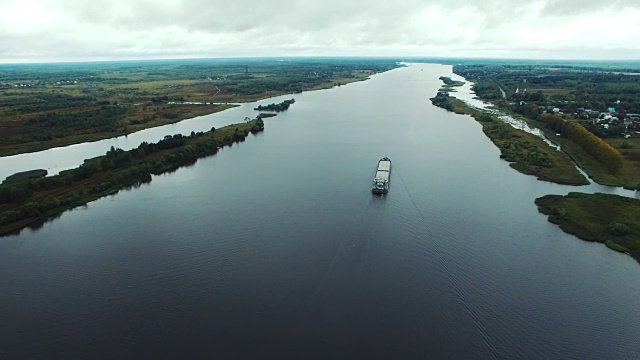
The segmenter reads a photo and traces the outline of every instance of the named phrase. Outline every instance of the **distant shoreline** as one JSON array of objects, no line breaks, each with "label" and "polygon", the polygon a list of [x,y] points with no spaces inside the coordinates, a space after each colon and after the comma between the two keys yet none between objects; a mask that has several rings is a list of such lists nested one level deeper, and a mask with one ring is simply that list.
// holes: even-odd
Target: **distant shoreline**
[{"label": "distant shoreline", "polygon": [[[129,135],[145,129],[153,128],[223,111],[243,103],[255,102],[279,96],[331,88],[366,80],[373,75],[400,67],[398,63],[389,60],[369,61],[356,60],[321,63],[297,63],[292,71],[287,64],[259,61],[239,64],[235,61],[210,64],[195,58],[193,67],[183,67],[191,61],[185,61],[174,64],[170,61],[142,62],[143,69],[117,68],[118,62],[107,64],[100,62],[77,67],[85,72],[69,77],[57,67],[33,75],[25,80],[0,81],[0,96],[3,95],[4,107],[0,107],[0,136],[4,140],[0,147],[0,157],[44,151],[49,149]],[[7,65],[0,73],[1,80],[3,75],[11,75],[12,67]]]}]

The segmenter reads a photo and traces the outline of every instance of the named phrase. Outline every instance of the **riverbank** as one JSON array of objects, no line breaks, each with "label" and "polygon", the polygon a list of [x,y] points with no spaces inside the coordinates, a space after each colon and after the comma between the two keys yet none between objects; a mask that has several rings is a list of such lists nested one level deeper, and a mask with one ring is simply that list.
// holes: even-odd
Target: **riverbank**
[{"label": "riverbank", "polygon": [[553,129],[547,128],[543,122],[514,112],[508,107],[504,101],[492,101],[491,103],[496,109],[513,118],[528,124],[530,127],[540,129],[547,139],[553,143],[561,147],[562,151],[576,164],[587,173],[590,178],[595,182],[602,185],[609,186],[622,187],[629,190],[640,190],[640,166],[637,165],[640,158],[640,137],[620,138],[608,138],[603,140],[617,150],[622,155],[622,166],[615,173],[611,172],[603,162],[599,161],[589,154],[581,147],[569,138],[563,136]]},{"label": "riverbank", "polygon": [[575,167],[569,158],[564,154],[552,148],[537,136],[515,128],[501,121],[495,116],[470,107],[460,100],[450,96],[445,92],[440,92],[431,100],[434,105],[456,113],[470,115],[482,125],[483,132],[501,151],[501,157],[510,163],[512,168],[524,174],[536,176],[540,180],[567,185],[589,185],[588,181]]},{"label": "riverbank", "polygon": [[[180,104],[139,106],[131,109],[132,113],[128,118],[127,122],[123,123],[114,131],[104,131],[76,134],[59,138],[54,137],[49,140],[28,142],[13,144],[0,144],[0,157],[46,150],[53,148],[67,146],[80,143],[97,141],[119,136],[128,135],[142,130],[175,123],[192,118],[217,113],[238,106],[232,103],[252,102],[289,94],[288,92],[269,91],[256,96],[232,96],[223,98],[230,104]],[[310,91],[329,89],[334,87],[367,80],[370,75],[361,74],[352,78],[342,78],[326,82],[305,90]]]},{"label": "riverbank", "polygon": [[264,130],[264,122],[259,118],[252,121],[231,125],[218,129],[213,128],[207,132],[192,132],[191,136],[169,135],[157,143],[142,143],[135,149],[127,151],[111,148],[105,155],[85,161],[82,165],[75,169],[64,171],[52,177],[30,178],[5,182],[0,185],[0,235],[16,233],[28,226],[40,224],[51,218],[57,217],[65,211],[84,205],[99,198],[116,193],[124,188],[133,187],[152,181],[152,176],[174,171],[180,167],[194,164],[198,159],[215,154],[221,148],[244,140],[251,133],[255,134]]},{"label": "riverbank", "polygon": [[[640,224],[640,200],[615,195],[571,193],[567,196],[547,195],[535,200],[539,212],[549,215],[549,221],[559,225],[562,230],[584,240],[601,242],[611,249],[623,253],[627,253],[640,262],[640,230],[636,224]],[[511,106],[502,99],[492,99],[491,104],[502,113],[541,131],[550,142],[559,145],[562,150],[563,156],[571,165],[577,164],[597,183],[610,186],[620,186],[630,190],[639,189],[640,169],[637,165],[640,143],[634,138],[605,140],[622,154],[622,166],[616,172],[607,167],[607,163],[597,159],[572,140],[559,134],[560,130],[552,129],[540,120],[545,117],[534,119],[512,111]],[[460,113],[481,112],[470,107],[458,99],[446,99],[441,95],[440,103],[453,103],[447,106],[450,110]],[[529,112],[536,114],[539,108],[533,106]]]},{"label": "riverbank", "polygon": [[[601,185],[622,187],[633,190],[640,188],[640,124],[634,120],[634,115],[640,111],[632,95],[639,89],[635,76],[614,76],[610,67],[602,63],[600,68],[595,63],[585,67],[585,64],[571,64],[558,68],[540,64],[483,64],[454,65],[454,73],[474,82],[473,90],[482,101],[489,102],[499,111],[541,130],[549,140],[560,145],[562,149],[592,180]],[[601,151],[594,151],[563,133],[561,126],[551,126],[540,119],[545,112],[557,116],[566,123],[576,122],[598,138],[597,141],[605,142],[620,153],[622,165],[612,171],[610,161],[603,161],[600,156]],[[597,82],[600,86],[591,86]],[[612,102],[612,98],[618,99]]]},{"label": "riverbank", "polygon": [[549,216],[548,221],[558,225],[565,232],[576,236],[587,241],[594,241],[602,243],[613,250],[631,255],[635,259],[640,262],[640,200],[614,195],[598,193],[590,194],[572,192],[565,196],[555,195],[547,195],[536,199],[535,203],[541,213]]},{"label": "riverbank", "polygon": [[[160,106],[150,106],[146,108],[133,109],[135,115],[130,117],[135,119],[129,120],[114,131],[101,131],[86,133],[75,134],[58,138],[54,137],[49,140],[28,142],[12,144],[11,143],[0,145],[0,157],[47,150],[53,148],[67,146],[80,143],[97,141],[114,137],[127,135],[150,128],[176,123],[188,119],[220,112],[238,106],[233,104],[220,104],[216,105],[166,105],[161,108]],[[148,119],[146,120],[134,120],[136,119]]]},{"label": "riverbank", "polygon": [[[246,60],[247,64],[239,64],[236,60],[214,61],[204,59],[188,61],[143,62],[134,67],[122,64],[101,64],[77,65],[83,76],[73,80],[60,82],[59,78],[69,75],[56,67],[45,67],[32,74],[26,64],[22,82],[6,80],[6,87],[0,88],[3,101],[0,105],[0,156],[8,156],[112,138],[151,128],[226,110],[240,103],[252,102],[282,95],[329,88],[366,80],[372,75],[402,66],[391,60],[343,59],[325,59],[321,61],[277,61],[266,59]],[[14,70],[0,71],[0,81],[15,78]]]},{"label": "riverbank", "polygon": [[640,158],[640,138],[624,139],[607,139],[606,142],[611,145],[621,153],[622,157],[622,167],[615,173],[610,172],[604,164],[596,160],[583,149],[574,142],[561,136],[556,135],[553,131],[545,130],[546,137],[559,144],[566,153],[596,182],[602,185],[622,187],[631,190],[640,190],[640,165],[638,161]]}]

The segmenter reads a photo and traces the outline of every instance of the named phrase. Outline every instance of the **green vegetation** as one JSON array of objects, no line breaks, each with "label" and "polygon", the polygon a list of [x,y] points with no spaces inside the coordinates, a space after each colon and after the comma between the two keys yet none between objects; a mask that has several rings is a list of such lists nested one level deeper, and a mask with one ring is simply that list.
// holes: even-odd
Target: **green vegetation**
[{"label": "green vegetation", "polygon": [[258,107],[254,108],[254,110],[259,111],[271,111],[280,112],[288,110],[289,108],[295,101],[294,99],[290,99],[277,104],[273,103],[268,105],[259,105]]},{"label": "green vegetation", "polygon": [[265,118],[277,116],[277,114],[273,113],[261,113],[256,117],[262,119],[264,119]]},{"label": "green vegetation", "polygon": [[557,107],[565,114],[574,114],[580,109],[607,112],[612,106],[618,113],[640,113],[640,76],[640,65],[636,63],[575,62],[523,61],[499,61],[467,60],[454,65],[454,72],[475,83],[474,91],[480,98],[493,101],[502,99],[501,88],[506,92],[508,101],[518,105],[520,101],[526,101],[528,106],[532,104]]},{"label": "green vegetation", "polygon": [[628,249],[618,244],[611,240],[607,240],[605,243],[606,246],[611,249],[622,253],[628,253],[629,251]]},{"label": "green vegetation", "polygon": [[605,243],[608,247],[616,251],[628,253],[640,262],[640,200],[602,193],[591,194],[577,193],[572,192],[565,196],[553,195],[547,195],[534,200],[540,212],[549,216],[549,221],[559,225],[562,230],[585,240]]},{"label": "green vegetation", "polygon": [[190,136],[176,135],[168,135],[157,143],[142,142],[137,148],[127,151],[113,147],[103,156],[87,160],[79,167],[50,177],[35,177],[31,175],[42,174],[39,170],[27,174],[23,173],[14,175],[13,179],[4,181],[0,186],[0,234],[14,233],[31,224],[44,221],[65,211],[107,195],[113,194],[126,187],[136,186],[151,181],[151,175],[173,171],[182,166],[195,163],[199,158],[215,154],[221,147],[245,140],[249,133],[255,134],[264,130],[264,122],[259,118],[254,120],[217,129],[213,128],[208,132],[192,132]]},{"label": "green vegetation", "polygon": [[[640,91],[640,68],[637,63],[590,63],[568,62],[557,64],[541,62],[492,62],[468,61],[463,64],[454,66],[454,72],[474,82],[474,90],[481,99],[490,101],[499,109],[545,131],[546,137],[561,146],[564,152],[598,183],[640,190],[640,138],[637,133],[640,128],[640,101],[637,95]],[[539,210],[549,216],[549,221],[558,225],[566,232],[586,240],[603,242],[608,247],[616,251],[628,253],[640,262],[640,201],[613,195],[571,193],[566,196],[549,195],[536,199]]]},{"label": "green vegetation", "polygon": [[447,92],[456,91],[452,88],[457,87],[464,85],[464,82],[460,81],[455,81],[453,80],[449,77],[441,76],[439,79],[444,83],[443,87],[439,90],[443,92]]},{"label": "green vegetation", "polygon": [[520,172],[529,175],[533,175],[542,180],[563,184],[576,185],[585,185],[589,182],[576,169],[569,158],[563,153],[555,150],[546,144],[543,140],[536,136],[515,128],[501,121],[494,116],[469,107],[461,101],[450,96],[446,93],[440,92],[431,101],[435,105],[460,114],[469,114],[481,124],[484,132],[501,151],[501,158],[511,162],[510,166]]},{"label": "green vegetation", "polygon": [[[607,166],[596,160],[582,148],[572,141],[562,136],[557,136],[553,134],[547,134],[548,137],[560,145],[565,152],[569,154],[574,161],[594,180],[600,184],[612,186],[622,186],[628,189],[640,189],[640,151],[637,150],[636,146],[640,146],[640,138],[634,138],[626,140],[622,139],[607,139],[607,142],[619,150],[622,155],[623,161],[622,167],[614,174],[610,172]],[[620,144],[625,140],[630,144],[635,144],[634,148],[625,150],[620,148]]]},{"label": "green vegetation", "polygon": [[612,146],[603,140],[587,130],[580,124],[576,122],[565,121],[561,117],[548,113],[544,113],[538,118],[544,123],[546,127],[560,133],[574,142],[601,164],[608,168],[610,173],[616,174],[622,166],[623,159],[621,153]]},{"label": "green vegetation", "polygon": [[[468,61],[454,67],[454,72],[474,82],[474,90],[479,97],[492,103],[504,112],[517,114],[533,126],[543,129],[547,137],[559,144],[566,153],[598,183],[640,190],[640,152],[634,145],[640,144],[640,103],[638,95],[640,91],[640,69],[637,63],[591,63],[568,62],[561,63],[539,62],[492,62]],[[504,100],[500,89],[504,89],[507,96]]]},{"label": "green vegetation", "polygon": [[[430,99],[433,105],[443,108],[449,111],[454,111],[454,104],[459,104],[456,99],[449,96],[447,92],[439,91],[436,96]],[[461,114],[465,114],[464,109],[460,112],[456,111],[456,113]]]},{"label": "green vegetation", "polygon": [[43,150],[54,147],[124,135],[147,128],[163,125],[228,109],[231,103],[252,101],[290,93],[326,88],[363,80],[376,73],[398,67],[395,61],[363,59],[299,59],[282,61],[261,59],[199,59],[189,60],[54,64],[0,65],[0,138],[0,156]]},{"label": "green vegetation", "polygon": [[43,177],[47,175],[47,170],[41,169],[35,169],[37,170],[32,170],[28,171],[20,172],[7,177],[5,181],[8,182],[12,182],[19,181],[27,179],[38,178]]}]

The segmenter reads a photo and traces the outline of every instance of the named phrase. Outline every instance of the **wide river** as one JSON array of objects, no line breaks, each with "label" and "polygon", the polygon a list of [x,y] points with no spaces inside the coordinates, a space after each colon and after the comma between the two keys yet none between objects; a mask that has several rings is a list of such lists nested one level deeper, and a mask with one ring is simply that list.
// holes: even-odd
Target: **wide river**
[{"label": "wide river", "polygon": [[[630,257],[567,235],[537,212],[533,199],[547,193],[565,194],[571,191],[602,191],[634,196],[632,192],[595,185],[580,188],[542,182],[511,169],[471,117],[452,114],[430,104],[440,85],[439,76],[452,74],[450,65],[416,64],[373,76],[370,80],[328,90],[296,94],[292,109],[266,121],[266,131],[174,173],[154,177],[149,184],[102,199],[66,213],[41,227],[0,239],[0,358],[283,358],[355,358],[640,359],[640,264]],[[204,130],[239,121],[255,113],[249,105],[118,139],[0,159],[3,176],[23,167],[66,168],[105,152],[111,144],[133,147],[142,140],[156,141],[166,134]],[[371,196],[370,185],[378,159],[386,155],[393,160],[390,194],[382,197]],[[267,103],[292,97],[287,96],[260,102]]]}]

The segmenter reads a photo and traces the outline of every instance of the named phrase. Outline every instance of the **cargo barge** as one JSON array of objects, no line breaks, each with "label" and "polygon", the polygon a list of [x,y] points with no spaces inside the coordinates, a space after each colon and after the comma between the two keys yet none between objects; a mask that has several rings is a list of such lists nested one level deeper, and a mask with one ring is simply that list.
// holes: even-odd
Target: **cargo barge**
[{"label": "cargo barge", "polygon": [[391,166],[391,160],[387,157],[385,157],[381,159],[380,158],[372,186],[372,193],[377,194],[384,194],[388,193],[389,189],[390,176]]}]

